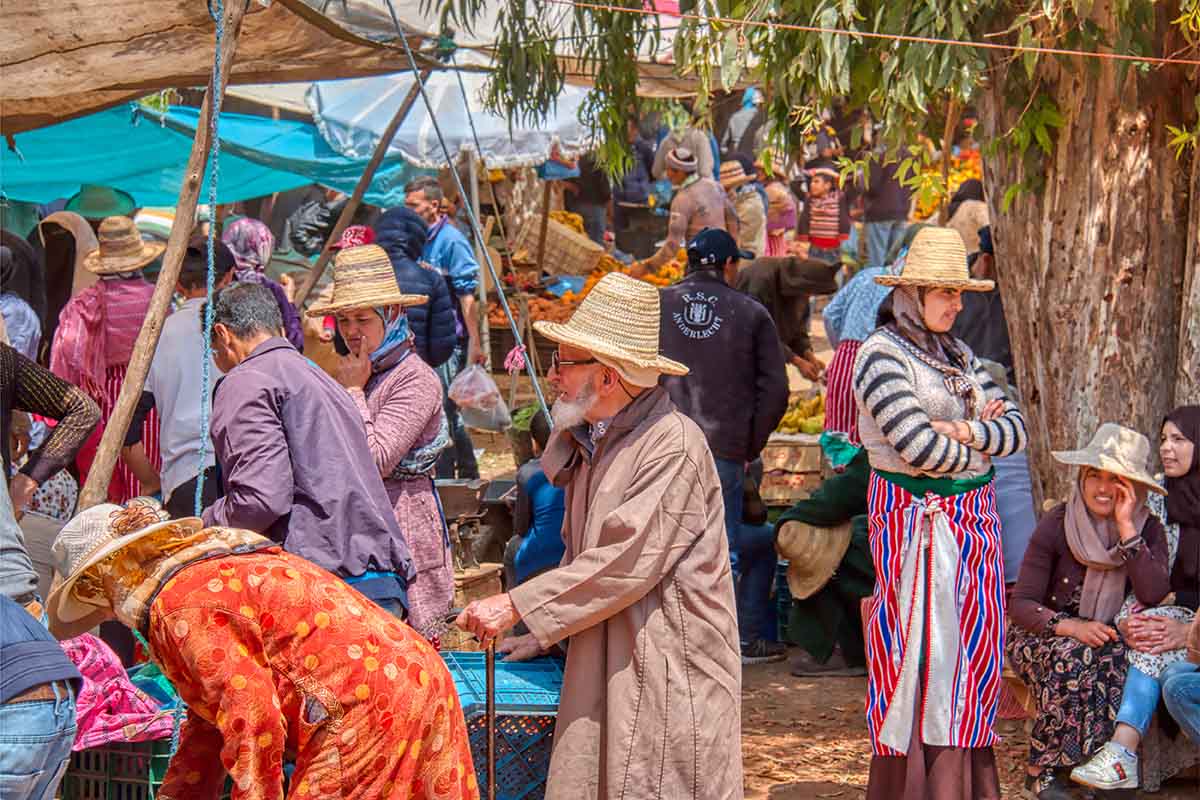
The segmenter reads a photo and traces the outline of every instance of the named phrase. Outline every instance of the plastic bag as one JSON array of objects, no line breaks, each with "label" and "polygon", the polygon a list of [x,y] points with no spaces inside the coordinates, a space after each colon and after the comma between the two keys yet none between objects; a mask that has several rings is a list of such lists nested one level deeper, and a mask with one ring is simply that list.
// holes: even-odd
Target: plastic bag
[{"label": "plastic bag", "polygon": [[463,421],[468,427],[497,432],[506,430],[511,424],[510,413],[498,387],[490,375],[480,365],[472,364],[457,375],[449,387],[448,396],[459,408]]}]

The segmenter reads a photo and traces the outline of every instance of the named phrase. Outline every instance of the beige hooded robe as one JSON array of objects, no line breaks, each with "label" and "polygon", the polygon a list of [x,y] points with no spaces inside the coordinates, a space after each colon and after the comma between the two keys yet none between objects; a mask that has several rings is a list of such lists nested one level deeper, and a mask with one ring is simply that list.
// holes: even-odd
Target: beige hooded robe
[{"label": "beige hooded robe", "polygon": [[547,800],[600,800],[666,798],[672,800],[729,800],[743,796],[740,726],[740,652],[721,489],[714,462],[700,428],[676,410],[664,389],[647,391],[616,416],[589,456],[579,429],[555,431],[541,462],[549,478],[566,489],[565,554],[561,565],[514,589],[511,596],[522,618],[544,648],[569,636],[570,640],[546,796]]}]

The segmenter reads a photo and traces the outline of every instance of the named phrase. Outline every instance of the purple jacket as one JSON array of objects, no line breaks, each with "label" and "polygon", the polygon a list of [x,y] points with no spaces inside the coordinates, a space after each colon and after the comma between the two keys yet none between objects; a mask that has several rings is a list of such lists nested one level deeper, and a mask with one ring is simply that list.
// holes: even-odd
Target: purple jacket
[{"label": "purple jacket", "polygon": [[343,578],[359,577],[365,572],[394,572],[406,583],[415,576],[409,550],[394,515],[382,479],[372,458],[360,412],[347,392],[282,338],[267,339],[216,384],[213,397],[212,436],[226,494],[203,512],[204,524],[243,528],[262,533],[292,552]]}]

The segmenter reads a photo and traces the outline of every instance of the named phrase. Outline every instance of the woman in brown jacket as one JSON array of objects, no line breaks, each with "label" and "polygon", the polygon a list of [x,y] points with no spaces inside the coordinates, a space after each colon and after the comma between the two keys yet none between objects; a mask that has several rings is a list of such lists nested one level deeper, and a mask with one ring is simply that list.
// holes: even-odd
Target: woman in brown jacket
[{"label": "woman in brown jacket", "polygon": [[1031,733],[1027,789],[1041,800],[1071,798],[1061,772],[1089,758],[1110,737],[1121,701],[1126,665],[1126,649],[1112,623],[1130,590],[1146,606],[1157,604],[1169,591],[1167,542],[1162,524],[1149,513],[1145,501],[1148,491],[1163,492],[1148,472],[1150,443],[1139,433],[1115,424],[1104,424],[1084,450],[1053,453],[1057,461],[1082,468],[1069,501],[1046,514],[1036,528],[1025,555],[1011,602],[1007,649],[1008,660],[1038,700],[1038,715]]}]

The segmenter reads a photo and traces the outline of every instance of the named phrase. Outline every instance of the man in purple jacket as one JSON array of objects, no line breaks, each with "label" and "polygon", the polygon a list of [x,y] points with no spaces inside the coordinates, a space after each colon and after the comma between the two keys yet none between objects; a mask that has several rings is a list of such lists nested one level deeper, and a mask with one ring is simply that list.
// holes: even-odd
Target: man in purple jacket
[{"label": "man in purple jacket", "polygon": [[282,320],[272,294],[259,284],[236,284],[222,291],[214,301],[213,360],[225,374],[213,390],[212,437],[224,485],[224,495],[202,513],[204,524],[250,529],[278,541],[288,550],[341,577],[370,599],[400,617],[407,606],[406,586],[415,575],[409,550],[393,514],[382,479],[371,457],[361,416],[346,391],[281,337]]}]

